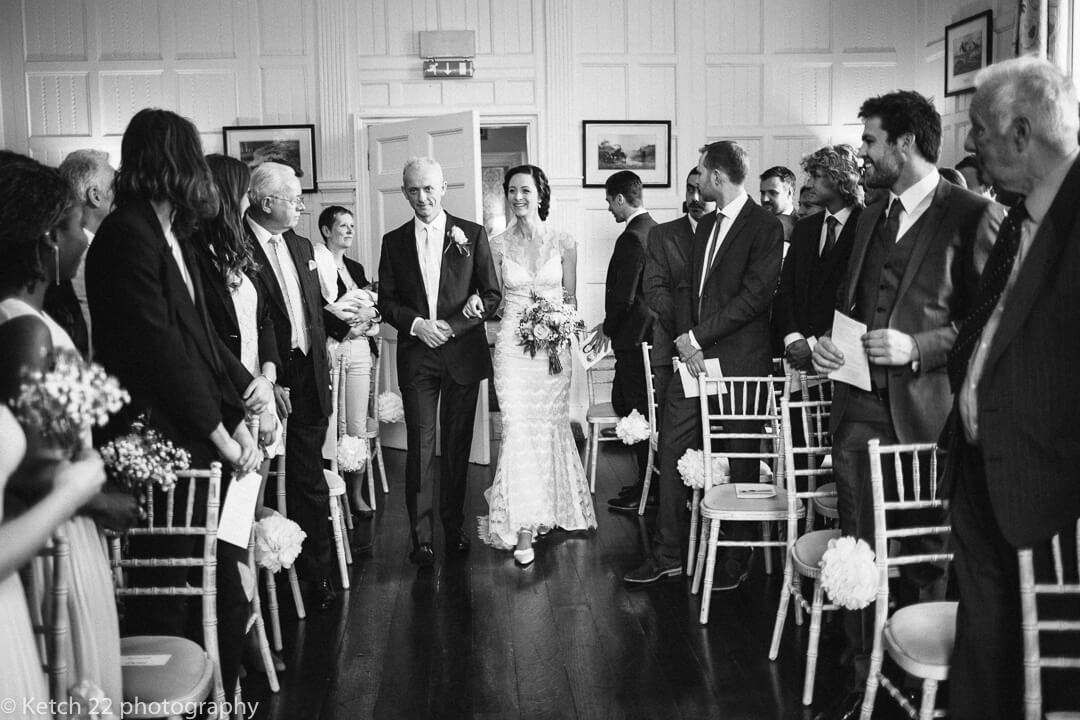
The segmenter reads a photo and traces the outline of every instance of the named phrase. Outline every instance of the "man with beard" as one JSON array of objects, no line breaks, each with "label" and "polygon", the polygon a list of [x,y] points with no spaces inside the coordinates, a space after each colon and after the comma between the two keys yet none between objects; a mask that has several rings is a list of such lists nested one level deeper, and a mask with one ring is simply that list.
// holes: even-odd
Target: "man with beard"
[{"label": "man with beard", "polygon": [[[658,225],[650,229],[646,246],[643,287],[646,302],[656,315],[653,330],[651,361],[659,426],[667,387],[672,375],[672,358],[677,355],[673,339],[680,333],[675,310],[675,298],[678,286],[686,283],[697,224],[703,216],[715,210],[715,202],[703,200],[697,184],[698,169],[695,165],[687,177],[685,193],[685,216]],[[638,509],[643,485],[640,477],[638,482],[623,487],[618,496],[609,500],[608,505],[611,510],[631,512]],[[658,484],[652,483],[650,497],[655,502]]]},{"label": "man with beard", "polygon": [[[979,234],[996,233],[1002,213],[990,201],[941,179],[935,167],[941,143],[941,118],[929,100],[914,91],[900,91],[867,100],[858,112],[865,124],[859,156],[864,164],[867,187],[887,189],[889,193],[867,207],[859,217],[845,278],[837,295],[841,311],[868,325],[862,340],[871,368],[870,392],[839,382],[835,388],[830,424],[841,531],[873,543],[874,534],[867,441],[876,437],[883,444],[936,442],[953,403],[945,362],[957,334],[956,325],[969,311],[963,274]],[[872,645],[873,608],[845,613],[845,629],[854,666],[852,691],[821,718],[851,718],[858,713]],[[813,365],[819,373],[828,373],[842,366],[846,360],[828,336],[822,336],[812,352]],[[936,579],[935,568],[912,566],[903,576],[903,593],[897,602],[917,599],[920,589]],[[886,470],[886,488],[895,489],[889,466]],[[935,522],[926,516],[918,524]]]}]

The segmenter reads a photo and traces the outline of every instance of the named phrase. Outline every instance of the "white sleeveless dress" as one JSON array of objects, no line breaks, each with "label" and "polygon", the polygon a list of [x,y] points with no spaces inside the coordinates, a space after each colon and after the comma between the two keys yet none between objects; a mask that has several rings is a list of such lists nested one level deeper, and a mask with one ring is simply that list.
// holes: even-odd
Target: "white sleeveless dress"
[{"label": "white sleeveless dress", "polygon": [[493,484],[484,494],[489,504],[489,515],[479,518],[479,539],[501,550],[516,547],[518,531],[529,530],[535,535],[556,528],[588,531],[597,527],[591,492],[570,427],[569,400],[572,362],[568,348],[560,356],[563,368],[559,375],[549,375],[547,353],[539,353],[532,358],[521,345],[516,331],[521,312],[532,303],[532,293],[556,302],[562,302],[562,252],[575,244],[571,236],[543,227],[531,241],[520,236],[513,225],[491,240],[491,246],[501,269],[504,304],[503,316],[494,350],[494,382],[503,422],[503,432]]}]

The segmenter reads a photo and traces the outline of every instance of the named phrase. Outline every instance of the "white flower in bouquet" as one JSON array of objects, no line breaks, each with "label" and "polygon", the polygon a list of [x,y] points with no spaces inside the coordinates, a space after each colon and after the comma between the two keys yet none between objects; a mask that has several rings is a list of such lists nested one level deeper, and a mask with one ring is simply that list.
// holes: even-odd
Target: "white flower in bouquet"
[{"label": "white flower in bouquet", "polygon": [[865,541],[851,536],[846,536],[830,540],[820,562],[821,572],[821,585],[832,601],[845,609],[858,610],[865,608],[875,599],[878,587],[878,574],[875,562],[875,553]]},{"label": "white flower in bouquet", "polygon": [[387,391],[380,394],[377,399],[377,410],[378,418],[381,422],[390,423],[394,423],[401,422],[404,418],[404,410],[402,398],[396,393],[392,391]]},{"label": "white flower in bouquet", "polygon": [[[688,449],[677,463],[677,468],[686,486],[696,489],[704,489],[704,454],[702,450]],[[712,459],[712,480],[714,485],[728,483],[730,479],[729,459],[724,456],[713,454]]]},{"label": "white flower in bouquet", "polygon": [[547,341],[552,335],[552,330],[545,324],[537,324],[533,329],[533,337],[538,341]]},{"label": "white flower in bouquet", "polygon": [[255,526],[255,555],[257,564],[275,573],[284,568],[290,568],[300,553],[306,534],[296,523],[275,512],[273,514],[257,522]]},{"label": "white flower in bouquet", "polygon": [[644,418],[638,410],[634,409],[628,415],[620,419],[617,424],[615,430],[616,435],[625,445],[631,445],[650,439],[650,427],[646,418]]},{"label": "white flower in bouquet", "polygon": [[338,442],[337,455],[339,469],[343,472],[358,472],[363,470],[368,460],[369,452],[368,442],[364,439],[348,435],[343,435]]}]

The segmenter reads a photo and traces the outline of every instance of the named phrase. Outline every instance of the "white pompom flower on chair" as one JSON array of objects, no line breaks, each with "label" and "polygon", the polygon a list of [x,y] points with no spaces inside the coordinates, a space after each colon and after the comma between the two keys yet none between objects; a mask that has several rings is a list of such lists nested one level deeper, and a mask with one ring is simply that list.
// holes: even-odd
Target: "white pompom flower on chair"
[{"label": "white pompom flower on chair", "polygon": [[616,435],[625,445],[632,445],[649,439],[651,433],[649,424],[646,418],[643,417],[638,410],[633,409],[628,415],[620,419],[615,428]]},{"label": "white pompom flower on chair", "polygon": [[362,472],[369,460],[369,450],[368,441],[359,437],[344,435],[339,439],[337,451],[338,469],[342,472]]},{"label": "white pompom flower on chair", "polygon": [[386,423],[394,423],[401,422],[404,418],[404,410],[402,398],[396,393],[392,391],[387,391],[380,394],[377,399],[377,412],[379,421]]},{"label": "white pompom flower on chair", "polygon": [[851,536],[845,536],[830,540],[820,562],[821,572],[820,578],[822,587],[834,603],[848,610],[861,610],[874,601],[878,588],[878,573],[875,561],[875,553],[865,541]]},{"label": "white pompom flower on chair", "polygon": [[255,554],[257,565],[276,573],[283,568],[287,569],[291,567],[300,553],[306,534],[297,523],[284,517],[279,513],[275,512],[255,524]]},{"label": "white pompom flower on chair", "polygon": [[[702,450],[688,449],[676,464],[685,486],[695,489],[704,489],[704,454]],[[718,455],[712,455],[712,462],[713,484],[727,484],[730,480],[730,471],[728,459],[724,456]]]}]

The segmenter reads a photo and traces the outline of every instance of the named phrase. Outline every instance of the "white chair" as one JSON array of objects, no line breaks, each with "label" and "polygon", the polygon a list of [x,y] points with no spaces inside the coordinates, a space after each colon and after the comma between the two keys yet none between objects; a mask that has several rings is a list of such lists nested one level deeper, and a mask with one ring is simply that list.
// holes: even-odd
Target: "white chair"
[{"label": "white chair", "polygon": [[[275,651],[282,652],[283,644],[275,573],[268,569],[263,569],[262,574],[267,594],[270,619],[272,646]],[[286,495],[286,458],[284,451],[272,461],[271,474],[275,481],[276,511],[284,517],[288,517]],[[298,619],[306,619],[306,609],[300,588],[296,569],[294,565],[289,567],[286,571]],[[287,430],[287,419],[282,421],[282,445],[284,446]]]},{"label": "white chair", "polygon": [[[704,588],[699,622],[706,624],[708,620],[718,547],[786,547],[786,540],[772,540],[772,525],[787,521],[788,501],[784,486],[783,440],[777,387],[785,380],[773,376],[757,377],[709,378],[703,374],[698,378],[704,461],[705,485],[698,507],[701,523],[700,546],[695,552],[693,524],[691,532],[691,558],[697,557],[691,593],[697,594],[701,588],[704,570]],[[753,459],[772,466],[775,494],[771,497],[739,498],[735,484],[713,485],[712,456],[721,454],[730,460]],[[732,540],[720,538],[721,522],[759,522],[762,527],[762,538],[757,540]],[[725,449],[722,453],[713,450],[713,443],[727,440],[756,440],[760,444],[756,451],[734,452]],[[742,432],[724,430],[723,423],[734,421],[761,423],[761,432]],[[720,395],[719,410],[710,409],[710,395]],[[766,571],[771,569],[766,554]]]},{"label": "white chair", "polygon": [[[201,568],[201,582],[195,587],[188,585],[140,587],[128,587],[122,582],[116,589],[117,597],[152,596],[196,596],[201,599],[203,646],[181,637],[159,636],[134,636],[121,638],[121,657],[153,655],[168,658],[164,664],[132,664],[122,666],[123,697],[133,710],[126,717],[136,718],[156,716],[139,714],[140,709],[150,710],[164,706],[194,705],[212,696],[217,708],[224,708],[225,693],[222,682],[217,634],[216,553],[221,473],[221,465],[215,461],[208,470],[181,471],[176,486],[165,495],[165,518],[156,517],[153,501],[149,504],[147,518],[143,524],[128,530],[126,543],[112,542],[111,562],[122,578],[127,570],[152,568]],[[178,537],[201,538],[201,549],[193,553],[178,552],[174,557],[131,557],[130,547],[144,537]],[[199,484],[205,485],[205,520],[193,523],[196,493],[202,494]],[[176,508],[177,491],[183,491],[184,505]]]},{"label": "white chair", "polygon": [[[617,437],[602,437],[603,428],[614,427],[621,417],[616,413],[610,400],[611,386],[614,380],[614,358],[609,356],[600,360],[596,365],[586,370],[586,375],[589,399],[589,405],[586,415],[587,430],[586,443],[586,464],[588,468],[591,493],[595,494],[597,466],[599,443],[618,441]],[[597,393],[606,387],[607,400],[601,400],[602,396]]]},{"label": "white chair", "polygon": [[383,458],[380,434],[380,425],[378,409],[378,398],[381,388],[381,370],[384,347],[383,339],[379,337],[374,337],[375,351],[372,361],[372,370],[366,426],[365,431],[360,435],[369,441],[369,460],[365,468],[367,478],[372,510],[376,509],[376,504],[374,488],[374,470],[377,461],[380,470],[382,490],[384,494],[389,493],[388,479],[385,462]]},{"label": "white chair", "polygon": [[329,507],[332,532],[331,538],[334,545],[339,571],[340,582],[343,589],[350,589],[349,566],[351,562],[351,551],[343,520],[345,502],[344,498],[347,494],[346,485],[338,473],[328,468],[324,473],[329,492]]},{"label": "white chair", "polygon": [[655,377],[650,360],[651,345],[647,343],[641,343],[647,398],[649,427],[650,431],[648,456],[643,481],[643,486],[639,506],[639,515],[644,515],[648,498],[652,476],[657,469],[656,464],[658,457],[659,428],[657,419],[658,409],[658,403],[663,400],[656,398],[655,383]]},{"label": "white chair", "polygon": [[[812,704],[822,616],[823,611],[837,610],[836,604],[825,605],[820,580],[820,562],[830,540],[840,537],[840,530],[813,530],[808,512],[804,531],[800,535],[799,521],[805,510],[830,490],[816,488],[816,480],[831,474],[831,468],[821,468],[821,461],[832,451],[828,428],[831,400],[831,388],[828,380],[811,384],[804,373],[797,373],[794,383],[790,377],[786,384],[781,407],[785,453],[788,505],[784,575],[769,655],[770,661],[777,658],[790,600],[794,596],[796,625],[802,625],[802,610],[810,611],[811,619],[806,656],[806,666],[802,701],[804,705]],[[797,445],[792,441],[793,416],[797,416],[803,430],[804,441]],[[800,579],[804,577],[813,581],[813,601],[808,603],[802,593]],[[800,400],[792,400],[791,387],[796,384],[801,388]]]},{"label": "white chair", "polygon": [[71,564],[70,547],[62,524],[54,530],[48,543],[38,553],[36,558],[22,570],[24,588],[30,617],[38,644],[43,669],[49,678],[50,696],[57,701],[66,700],[69,696],[68,680],[68,650],[72,641],[69,610],[69,603]]},{"label": "white chair", "polygon": [[280,691],[280,686],[275,665],[273,659],[262,613],[258,581],[259,569],[256,563],[255,553],[254,526],[253,524],[248,547],[248,567],[252,581],[252,588],[250,605],[251,610],[247,625],[247,631],[254,629],[256,643],[271,692],[276,693]]},{"label": "white chair", "polygon": [[[1039,617],[1038,596],[1080,599],[1080,582],[1067,583],[1062,551],[1062,535],[1055,535],[1050,542],[1054,571],[1053,583],[1036,582],[1032,548],[1022,548],[1018,552],[1024,659],[1024,720],[1041,720],[1043,716],[1041,668],[1080,670],[1080,653],[1047,657],[1042,654],[1040,644],[1040,633],[1080,633],[1080,623],[1075,614],[1068,618],[1061,617],[1061,613],[1054,613],[1056,618]],[[1046,714],[1047,720],[1078,720],[1080,711],[1054,711]],[[1066,542],[1073,544],[1073,552],[1080,551],[1080,521],[1077,521],[1072,538],[1066,536]],[[1076,570],[1080,573],[1080,553]]]},{"label": "white chair", "polygon": [[[941,715],[934,710],[938,684],[948,678],[955,635],[957,602],[920,602],[898,609],[889,618],[889,570],[894,567],[919,563],[937,563],[951,561],[952,553],[913,553],[905,551],[902,544],[895,544],[896,552],[891,552],[890,541],[950,533],[949,525],[910,525],[889,528],[889,513],[911,519],[910,511],[943,508],[943,501],[937,498],[938,449],[935,444],[903,444],[884,446],[875,438],[868,443],[875,528],[875,559],[878,575],[878,589],[875,604],[874,642],[861,712],[861,720],[870,720],[879,684],[884,687],[910,717],[925,720]],[[885,651],[907,673],[922,680],[921,707],[917,710],[881,671]],[[887,500],[882,457],[892,460],[895,479],[895,500]]]}]

